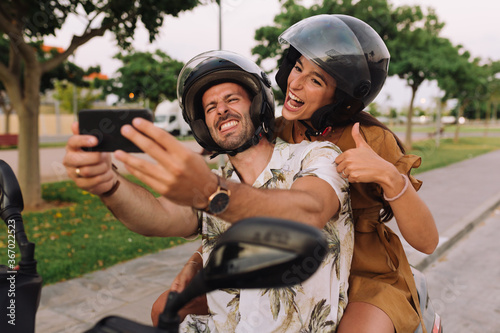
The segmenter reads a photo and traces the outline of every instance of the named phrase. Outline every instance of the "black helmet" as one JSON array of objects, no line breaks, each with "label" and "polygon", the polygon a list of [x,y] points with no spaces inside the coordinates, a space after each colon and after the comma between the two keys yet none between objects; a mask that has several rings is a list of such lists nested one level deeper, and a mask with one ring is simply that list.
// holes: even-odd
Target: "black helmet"
[{"label": "black helmet", "polygon": [[321,108],[315,112],[310,121],[317,131],[321,133],[326,127],[346,123],[352,115],[362,110],[373,101],[380,91],[387,77],[390,54],[384,42],[374,29],[364,22],[351,16],[343,15],[330,15],[324,14],[307,18],[295,24],[282,33],[279,37],[280,44],[290,44],[288,52],[276,76],[276,80],[282,91],[286,94],[288,76],[297,59],[302,55],[324,70],[335,79],[337,83],[335,103]]},{"label": "black helmet", "polygon": [[[180,72],[177,87],[177,96],[184,118],[191,128],[195,138],[202,147],[209,151],[234,155],[258,143],[264,135],[270,141],[273,135],[272,131],[274,124],[274,98],[270,81],[262,69],[253,62],[238,54],[226,51],[209,51],[196,56],[187,63]],[[232,82],[242,85],[250,94],[252,101],[250,112],[250,116],[256,132],[246,143],[232,151],[227,151],[215,143],[209,132],[205,122],[205,113],[201,102],[204,92],[213,86],[224,82]]]}]

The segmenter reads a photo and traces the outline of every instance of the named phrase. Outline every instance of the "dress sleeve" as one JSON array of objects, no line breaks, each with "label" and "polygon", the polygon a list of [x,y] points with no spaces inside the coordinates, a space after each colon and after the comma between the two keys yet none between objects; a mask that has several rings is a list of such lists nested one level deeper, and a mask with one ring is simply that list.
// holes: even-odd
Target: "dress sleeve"
[{"label": "dress sleeve", "polygon": [[418,191],[422,185],[422,182],[410,174],[413,168],[418,168],[421,164],[421,157],[411,154],[403,154],[403,153],[397,144],[396,140],[390,132],[377,126],[371,126],[369,127],[362,127],[361,130],[367,142],[377,154],[386,160],[395,165],[400,173],[408,175],[413,187]]}]

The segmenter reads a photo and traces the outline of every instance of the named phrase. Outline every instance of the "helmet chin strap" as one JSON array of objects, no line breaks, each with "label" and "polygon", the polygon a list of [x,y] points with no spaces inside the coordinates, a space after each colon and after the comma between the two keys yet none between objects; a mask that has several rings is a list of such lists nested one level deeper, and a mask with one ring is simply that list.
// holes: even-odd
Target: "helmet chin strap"
[{"label": "helmet chin strap", "polygon": [[305,134],[308,140],[311,141],[311,136],[319,136],[323,134],[323,133],[327,131],[327,129],[324,130],[326,131],[319,131],[310,126],[305,120],[299,120],[300,123],[306,127],[306,129]]},{"label": "helmet chin strap", "polygon": [[[323,106],[314,112],[311,118],[307,119],[313,125],[309,125],[305,120],[299,120],[300,123],[306,127],[305,135],[310,142],[311,140],[311,136],[322,136],[327,134],[331,129],[331,121],[328,119],[330,115],[334,113],[341,104],[338,100],[337,102]],[[343,97],[340,97],[340,100],[343,100]]]},{"label": "helmet chin strap", "polygon": [[256,130],[252,137],[239,147],[233,150],[221,150],[214,153],[210,156],[210,160],[221,154],[227,154],[230,156],[234,156],[237,154],[242,152],[255,145],[257,145],[264,136],[265,135],[263,134],[268,132],[268,130],[264,124],[263,122]]},{"label": "helmet chin strap", "polygon": [[306,130],[305,134],[309,141],[311,140],[311,136],[324,136],[330,132],[332,126],[341,126],[347,124],[353,113],[348,111],[353,110],[362,109],[362,104],[360,105],[360,101],[349,99],[346,98],[346,94],[340,90],[336,90],[336,102],[321,107],[312,114],[311,118],[307,119],[311,124],[310,126],[305,120],[299,120],[299,122],[305,126]]}]

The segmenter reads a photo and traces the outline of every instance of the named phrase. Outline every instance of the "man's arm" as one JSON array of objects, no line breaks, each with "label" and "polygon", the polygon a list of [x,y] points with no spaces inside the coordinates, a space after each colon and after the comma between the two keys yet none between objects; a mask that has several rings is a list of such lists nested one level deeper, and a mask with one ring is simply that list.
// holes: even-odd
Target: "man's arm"
[{"label": "man's arm", "polygon": [[[153,163],[137,157],[122,151],[117,151],[114,156],[124,163],[128,171],[162,195],[175,203],[200,209],[207,207],[209,196],[217,190],[217,177],[208,167],[202,157],[188,149],[172,136],[149,122],[142,119],[134,119],[133,126],[125,125],[122,129],[122,134],[132,141],[158,163]],[[236,222],[244,218],[254,216],[269,216],[289,219],[322,228],[339,209],[339,200],[335,191],[326,181],[313,176],[308,176],[297,179],[289,190],[268,190],[256,189],[247,185],[227,182],[231,193],[229,208],[219,216],[227,222]],[[335,172],[333,162],[327,167]]]},{"label": "man's arm", "polygon": [[[162,197],[156,198],[148,191],[142,187],[129,181],[115,172],[112,168],[110,153],[90,152],[83,151],[81,147],[92,147],[97,145],[97,139],[92,135],[78,135],[78,123],[74,123],[72,127],[73,135],[68,141],[63,162],[69,176],[77,186],[99,197],[122,223],[135,232],[149,236],[179,236],[186,237],[195,233],[197,229],[197,220],[196,215],[190,208],[177,205]],[[117,189],[110,195],[105,195],[113,188]]]},{"label": "man's arm", "polygon": [[332,187],[328,183],[321,179],[313,176],[298,178],[293,184],[290,190],[268,189],[257,189],[247,185],[230,182],[227,182],[231,195],[230,203],[227,210],[219,216],[229,222],[236,222],[240,219],[257,216],[267,216],[292,220],[321,228],[334,216],[339,209],[340,204],[337,195]]},{"label": "man's arm", "polygon": [[131,182],[120,176],[119,178],[120,184],[118,189],[111,196],[101,197],[102,201],[114,215],[119,220],[128,228],[132,231],[146,236],[167,237],[188,237],[197,233],[198,225],[198,220],[194,211],[189,207],[177,205],[162,197],[155,198],[152,193],[140,186]]},{"label": "man's arm", "polygon": [[338,164],[337,170],[347,175],[350,182],[355,183],[376,183],[381,186],[386,196],[390,198],[397,196],[397,200],[389,202],[393,211],[397,223],[402,235],[411,246],[420,251],[427,254],[431,254],[437,246],[439,239],[437,228],[433,217],[428,207],[412,186],[405,187],[405,181],[395,165],[387,161],[380,156],[370,147],[361,134],[359,128],[359,124],[355,124],[352,128],[352,135],[356,144],[356,148],[348,150],[335,159]]}]

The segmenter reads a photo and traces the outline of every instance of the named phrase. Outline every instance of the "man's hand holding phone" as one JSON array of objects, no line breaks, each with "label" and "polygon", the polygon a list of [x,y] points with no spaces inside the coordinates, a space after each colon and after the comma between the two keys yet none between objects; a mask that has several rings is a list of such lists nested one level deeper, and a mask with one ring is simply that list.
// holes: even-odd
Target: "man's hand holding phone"
[{"label": "man's hand holding phone", "polygon": [[131,152],[142,152],[138,147],[129,140],[123,137],[120,132],[122,126],[131,123],[134,118],[139,117],[152,120],[152,111],[144,109],[117,109],[113,110],[83,110],[79,112],[79,122],[72,125],[73,136],[67,141],[66,152],[63,163],[70,178],[81,188],[95,195],[104,195],[117,185],[118,175],[112,168],[112,155],[108,153],[120,149]]},{"label": "man's hand holding phone", "polygon": [[81,150],[90,149],[98,144],[98,139],[92,135],[79,135],[79,127],[78,122],[74,122],[71,127],[73,134],[69,139],[66,146],[66,153],[63,160],[63,165],[65,166],[68,176],[81,188],[95,195],[100,195],[108,191],[116,183],[117,175],[112,169],[112,157],[110,153],[102,152],[87,152]]}]

